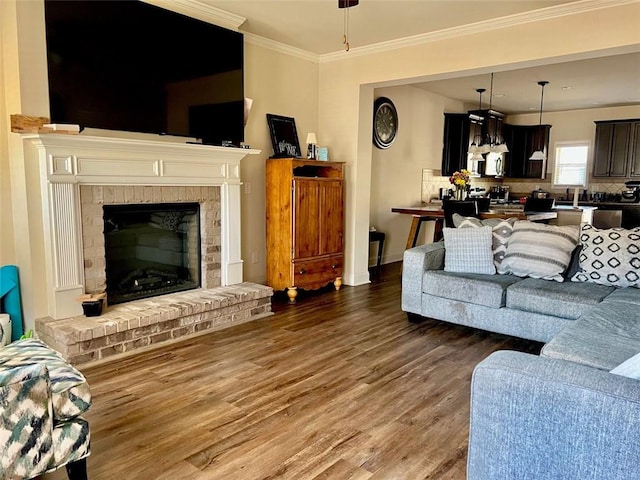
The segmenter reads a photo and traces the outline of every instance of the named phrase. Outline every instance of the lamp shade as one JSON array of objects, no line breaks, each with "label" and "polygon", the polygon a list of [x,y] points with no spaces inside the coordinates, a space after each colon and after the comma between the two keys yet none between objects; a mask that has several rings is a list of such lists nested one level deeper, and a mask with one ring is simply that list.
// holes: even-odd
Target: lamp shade
[{"label": "lamp shade", "polygon": [[501,143],[496,145],[494,151],[497,153],[507,153],[510,151],[505,143]]},{"label": "lamp shade", "polygon": [[316,134],[312,132],[311,132],[307,134],[306,144],[312,144],[314,145],[318,143],[317,142]]},{"label": "lamp shade", "polygon": [[546,158],[542,150],[535,150],[529,159],[532,160],[545,160]]}]

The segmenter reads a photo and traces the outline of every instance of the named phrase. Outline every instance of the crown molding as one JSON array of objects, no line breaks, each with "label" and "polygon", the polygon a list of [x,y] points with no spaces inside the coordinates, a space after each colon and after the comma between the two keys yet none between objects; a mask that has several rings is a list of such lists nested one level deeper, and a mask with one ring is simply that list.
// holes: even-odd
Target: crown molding
[{"label": "crown molding", "polygon": [[506,16],[457,27],[402,38],[361,47],[352,47],[348,52],[342,51],[319,55],[319,63],[325,63],[342,60],[355,56],[361,56],[374,54],[402,48],[420,45],[462,36],[486,32],[488,31],[557,18],[565,16],[636,3],[640,3],[640,0],[580,0],[572,3],[538,9],[534,11]]},{"label": "crown molding", "polygon": [[251,33],[245,32],[244,34],[245,42],[258,46],[269,49],[304,60],[316,63],[319,63],[320,56],[317,54],[279,42]]},{"label": "crown molding", "polygon": [[240,26],[246,21],[246,18],[226,11],[200,2],[196,0],[141,0],[147,3],[169,10],[232,30],[239,31]]}]

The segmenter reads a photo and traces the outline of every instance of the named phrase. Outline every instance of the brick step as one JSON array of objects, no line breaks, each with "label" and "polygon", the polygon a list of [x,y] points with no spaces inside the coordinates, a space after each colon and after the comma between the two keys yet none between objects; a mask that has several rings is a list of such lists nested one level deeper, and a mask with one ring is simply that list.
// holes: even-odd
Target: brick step
[{"label": "brick step", "polygon": [[183,337],[220,329],[271,315],[271,297],[274,291],[267,286],[246,282],[230,286],[193,290],[129,302],[107,307],[102,315],[94,317],[78,316],[57,320],[47,317],[36,319],[36,331],[40,339],[59,352],[72,364],[80,365],[139,349],[173,341]]}]

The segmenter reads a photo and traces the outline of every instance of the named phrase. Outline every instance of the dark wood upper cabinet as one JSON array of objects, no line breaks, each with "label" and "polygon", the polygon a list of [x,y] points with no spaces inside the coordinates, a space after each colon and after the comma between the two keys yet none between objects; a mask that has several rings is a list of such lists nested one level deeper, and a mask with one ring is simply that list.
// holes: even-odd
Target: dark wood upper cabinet
[{"label": "dark wood upper cabinet", "polygon": [[630,166],[629,176],[637,179],[640,175],[640,122],[635,122],[633,125],[633,130],[631,136]]},{"label": "dark wood upper cabinet", "polygon": [[503,130],[505,138],[509,151],[505,156],[505,176],[512,178],[545,178],[546,174],[546,161],[542,160],[529,160],[534,151],[541,149],[547,158],[548,157],[549,143],[549,137],[551,125],[513,125],[505,124]]},{"label": "dark wood upper cabinet", "polygon": [[456,171],[467,167],[468,149],[472,139],[471,138],[472,132],[470,119],[468,114],[455,114],[445,113],[443,143],[442,166],[442,176],[450,176]]},{"label": "dark wood upper cabinet", "polygon": [[640,177],[640,156],[638,135],[640,131],[640,120],[596,121],[596,126],[593,177]]}]

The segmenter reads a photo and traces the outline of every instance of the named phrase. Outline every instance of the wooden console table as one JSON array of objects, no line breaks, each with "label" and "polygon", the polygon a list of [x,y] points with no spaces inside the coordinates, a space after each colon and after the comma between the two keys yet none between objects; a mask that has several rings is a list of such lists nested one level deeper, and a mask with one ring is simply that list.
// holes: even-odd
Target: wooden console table
[{"label": "wooden console table", "polygon": [[[421,226],[424,221],[435,221],[434,241],[438,241],[441,237],[444,217],[444,210],[439,206],[429,206],[405,207],[393,207],[391,212],[411,215],[413,217],[406,245],[407,249],[415,247],[417,242]],[[497,218],[511,218],[515,217],[521,220],[538,221],[545,221],[557,218],[557,211],[545,212],[529,212],[510,210],[488,210],[490,211],[480,213],[480,219]]]}]

